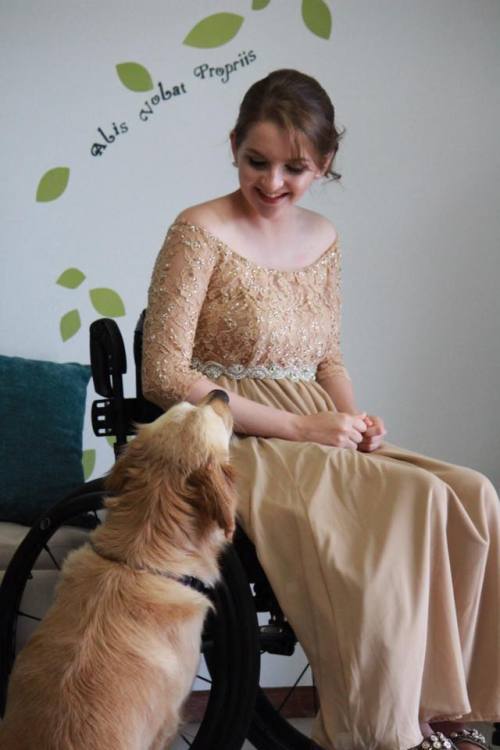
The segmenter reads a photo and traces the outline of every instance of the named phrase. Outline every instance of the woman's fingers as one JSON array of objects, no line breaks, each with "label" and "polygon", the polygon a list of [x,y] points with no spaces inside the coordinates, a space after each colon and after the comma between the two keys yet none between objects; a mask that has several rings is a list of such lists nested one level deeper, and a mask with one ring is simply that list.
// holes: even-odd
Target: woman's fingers
[{"label": "woman's fingers", "polygon": [[364,432],[364,437],[382,436],[386,434],[386,430],[382,422],[376,422]]},{"label": "woman's fingers", "polygon": [[386,432],[381,432],[376,428],[370,428],[370,429],[366,431],[363,435],[364,439],[369,439],[383,435]]},{"label": "woman's fingers", "polygon": [[371,430],[375,429],[374,424],[368,429],[366,412],[356,414],[322,412],[312,415],[308,415],[302,418],[303,439],[331,445],[335,447],[356,449],[365,441]]},{"label": "woman's fingers", "polygon": [[383,439],[383,435],[378,435],[370,438],[364,438],[362,442],[358,446],[358,450],[365,452],[371,452],[377,449],[382,445]]},{"label": "woman's fingers", "polygon": [[352,426],[357,430],[362,433],[366,432],[368,428],[365,420],[362,416],[358,415],[359,416],[354,416],[353,419]]},{"label": "woman's fingers", "polygon": [[353,415],[346,421],[345,428],[345,446],[351,448],[357,449],[359,445],[363,440],[367,428],[364,420],[364,416],[360,415]]},{"label": "woman's fingers", "polygon": [[353,441],[356,445],[362,442],[364,438],[364,436],[362,433],[355,429],[353,429],[349,434],[349,439]]}]

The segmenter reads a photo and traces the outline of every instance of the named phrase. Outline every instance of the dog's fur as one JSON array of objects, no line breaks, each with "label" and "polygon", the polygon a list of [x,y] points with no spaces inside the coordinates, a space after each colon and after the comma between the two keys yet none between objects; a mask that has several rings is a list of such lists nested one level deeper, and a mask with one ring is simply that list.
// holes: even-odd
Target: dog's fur
[{"label": "dog's fur", "polygon": [[108,511],[105,523],[92,533],[93,543],[105,554],[124,562],[114,562],[99,555],[88,544],[71,554],[65,563],[54,604],[15,664],[9,686],[6,715],[0,729],[0,750],[160,750],[177,734],[182,703],[190,691],[198,663],[202,625],[210,603],[206,596],[174,580],[136,569],[145,566],[200,578],[207,585],[215,584],[219,575],[217,558],[224,544],[233,536],[236,499],[228,459],[232,417],[220,391],[214,391],[195,406],[183,401],[151,424],[142,426],[107,477],[107,489],[115,494],[106,500]]}]

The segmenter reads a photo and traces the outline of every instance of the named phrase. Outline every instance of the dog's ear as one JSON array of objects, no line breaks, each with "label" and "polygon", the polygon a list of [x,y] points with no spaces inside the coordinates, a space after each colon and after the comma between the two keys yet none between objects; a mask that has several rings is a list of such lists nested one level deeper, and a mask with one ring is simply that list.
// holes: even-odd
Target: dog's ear
[{"label": "dog's ear", "polygon": [[215,522],[223,529],[227,539],[231,539],[235,530],[235,514],[237,501],[234,486],[234,471],[229,464],[222,465],[214,463],[210,463],[194,472],[189,476],[189,485],[199,494],[202,505],[201,511],[208,516],[210,521]]}]

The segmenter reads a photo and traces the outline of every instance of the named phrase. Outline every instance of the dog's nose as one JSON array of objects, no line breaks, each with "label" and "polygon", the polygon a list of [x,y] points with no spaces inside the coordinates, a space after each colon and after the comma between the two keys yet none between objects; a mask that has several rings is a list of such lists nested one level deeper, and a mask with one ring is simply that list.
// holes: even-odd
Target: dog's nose
[{"label": "dog's nose", "polygon": [[215,400],[219,400],[225,403],[225,404],[229,404],[229,398],[228,394],[224,391],[219,389],[215,389],[208,393],[208,404]]}]

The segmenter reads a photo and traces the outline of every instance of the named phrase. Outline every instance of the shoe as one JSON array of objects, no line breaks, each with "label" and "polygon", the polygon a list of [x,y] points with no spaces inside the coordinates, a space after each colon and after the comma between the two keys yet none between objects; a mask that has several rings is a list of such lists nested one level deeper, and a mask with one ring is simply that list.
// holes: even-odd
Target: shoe
[{"label": "shoe", "polygon": [[423,738],[422,742],[411,750],[453,750],[454,746],[452,741],[441,732],[433,732],[433,733]]},{"label": "shoe", "polygon": [[476,745],[483,750],[489,750],[489,747],[484,736],[477,729],[474,728],[470,729],[464,729],[452,731],[449,736],[453,743],[458,746],[461,742],[467,742]]}]

